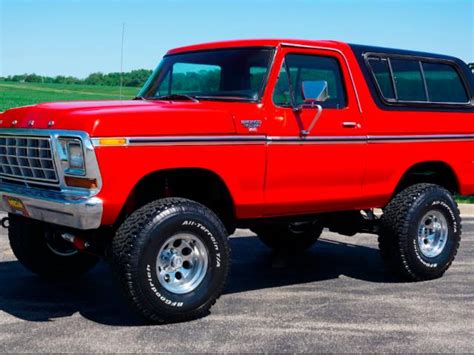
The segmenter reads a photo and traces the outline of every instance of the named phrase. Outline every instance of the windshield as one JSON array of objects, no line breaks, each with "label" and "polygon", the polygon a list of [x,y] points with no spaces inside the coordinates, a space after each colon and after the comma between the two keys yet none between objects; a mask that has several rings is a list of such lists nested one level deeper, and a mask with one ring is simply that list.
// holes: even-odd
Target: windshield
[{"label": "windshield", "polygon": [[185,98],[226,100],[235,101],[256,101],[260,99],[268,73],[271,59],[275,50],[271,48],[258,48],[239,48],[210,50],[177,54],[165,56],[140,93],[140,97],[147,99],[156,99],[163,98],[174,99]]}]

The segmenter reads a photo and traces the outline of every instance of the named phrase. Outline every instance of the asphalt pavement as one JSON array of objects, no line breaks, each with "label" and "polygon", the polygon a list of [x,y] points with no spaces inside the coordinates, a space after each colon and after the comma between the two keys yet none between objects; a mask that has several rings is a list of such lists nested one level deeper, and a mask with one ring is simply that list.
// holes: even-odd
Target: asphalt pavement
[{"label": "asphalt pavement", "polygon": [[349,238],[326,232],[314,247],[306,253],[294,253],[287,259],[279,260],[248,230],[239,230],[230,240],[233,253],[233,262],[227,288],[207,317],[191,322],[159,326],[145,325],[130,312],[120,293],[109,267],[104,262],[79,280],[54,283],[44,281],[26,271],[15,259],[10,249],[4,230],[0,229],[0,352],[297,352],[474,352],[474,215],[463,217],[463,238],[457,258],[443,278],[427,282],[403,283],[384,271],[378,252],[375,236],[362,234]]}]

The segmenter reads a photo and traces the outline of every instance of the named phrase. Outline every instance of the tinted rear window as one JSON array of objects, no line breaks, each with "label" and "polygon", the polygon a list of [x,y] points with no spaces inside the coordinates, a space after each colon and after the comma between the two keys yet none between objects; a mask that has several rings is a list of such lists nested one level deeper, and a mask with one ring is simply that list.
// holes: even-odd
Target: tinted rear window
[{"label": "tinted rear window", "polygon": [[468,98],[465,89],[457,71],[450,65],[439,63],[431,63],[423,62],[423,68],[429,95],[430,101],[439,102],[445,102],[464,103],[468,101]]},{"label": "tinted rear window", "polygon": [[423,79],[418,61],[409,60],[391,59],[390,62],[391,63],[396,90],[398,100],[403,101],[426,101],[427,99],[424,86]]},{"label": "tinted rear window", "polygon": [[384,97],[388,99],[395,99],[392,80],[388,64],[388,60],[385,58],[370,58],[369,63],[373,72],[375,76],[380,89]]},{"label": "tinted rear window", "polygon": [[406,58],[396,55],[381,55],[380,57],[376,55],[370,55],[367,59],[369,69],[372,73],[380,94],[386,101],[394,103],[398,102],[403,103],[450,104],[464,104],[469,102],[469,97],[460,75],[453,64],[433,62],[429,59],[417,58]]}]

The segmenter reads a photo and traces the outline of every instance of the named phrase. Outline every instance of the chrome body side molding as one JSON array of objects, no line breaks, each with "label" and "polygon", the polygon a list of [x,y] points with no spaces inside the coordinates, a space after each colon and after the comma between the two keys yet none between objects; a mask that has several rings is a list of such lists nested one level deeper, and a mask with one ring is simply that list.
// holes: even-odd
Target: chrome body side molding
[{"label": "chrome body side molding", "polygon": [[105,138],[93,138],[92,142],[95,147],[126,146],[148,146],[171,145],[221,145],[244,144],[311,144],[324,144],[345,143],[349,144],[358,143],[375,143],[398,142],[403,143],[420,142],[441,141],[439,142],[455,141],[474,140],[474,134],[432,134],[428,135],[390,135],[330,136],[275,136],[253,135],[215,136],[167,136],[145,137],[119,137],[126,143],[117,145],[104,145],[99,142]]}]

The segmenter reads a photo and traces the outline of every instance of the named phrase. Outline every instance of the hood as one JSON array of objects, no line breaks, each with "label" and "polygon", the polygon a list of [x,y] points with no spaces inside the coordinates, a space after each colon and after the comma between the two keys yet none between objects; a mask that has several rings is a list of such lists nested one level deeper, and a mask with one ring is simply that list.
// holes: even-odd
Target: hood
[{"label": "hood", "polygon": [[228,104],[205,101],[198,102],[178,101],[166,101],[156,100],[152,101],[136,100],[128,101],[85,101],[46,103],[7,110],[0,117],[0,128],[23,128],[42,129],[75,130],[86,131],[91,136],[142,136],[165,135],[219,134],[228,134],[235,133],[235,129],[232,114],[228,109]]}]

